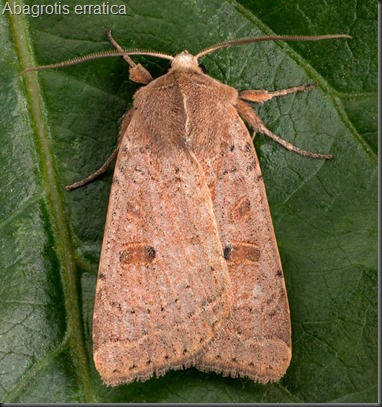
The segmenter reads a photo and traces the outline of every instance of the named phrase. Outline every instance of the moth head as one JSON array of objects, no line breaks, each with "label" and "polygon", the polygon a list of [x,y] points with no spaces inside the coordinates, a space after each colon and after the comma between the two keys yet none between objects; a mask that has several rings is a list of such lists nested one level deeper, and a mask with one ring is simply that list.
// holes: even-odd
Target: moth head
[{"label": "moth head", "polygon": [[171,62],[171,70],[181,70],[194,71],[199,73],[203,73],[202,69],[199,66],[197,58],[185,50],[179,54],[175,56]]}]

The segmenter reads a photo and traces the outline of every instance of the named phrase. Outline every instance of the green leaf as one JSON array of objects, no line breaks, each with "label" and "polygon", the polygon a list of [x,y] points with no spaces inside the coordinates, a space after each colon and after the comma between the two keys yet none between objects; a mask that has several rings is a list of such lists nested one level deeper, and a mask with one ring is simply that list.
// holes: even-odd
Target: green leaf
[{"label": "green leaf", "polygon": [[[0,18],[1,65],[0,74],[1,105],[0,238],[0,368],[1,374],[0,399],[4,402],[281,402],[377,402],[377,153],[377,4],[370,0],[353,3],[342,0],[313,1],[223,0],[140,0],[108,2],[127,5],[127,15],[75,15],[74,5],[103,3],[76,0],[60,3],[70,5],[71,13],[35,16],[2,14]],[[270,130],[301,148],[335,155],[332,161],[312,160],[287,151],[262,135],[255,136],[286,279],[293,329],[293,360],[284,378],[277,384],[260,385],[245,379],[232,379],[191,369],[170,372],[158,379],[111,388],[103,386],[92,360],[91,326],[96,274],[113,170],[84,188],[68,193],[63,187],[90,174],[102,164],[116,145],[120,118],[130,105],[137,86],[128,80],[128,65],[120,58],[108,58],[61,69],[20,75],[22,68],[61,61],[92,52],[111,49],[104,32],[110,28],[123,47],[150,49],[175,54],[185,49],[193,53],[226,39],[273,34],[314,35],[332,33],[352,34],[353,40],[289,43],[267,42],[220,50],[202,59],[211,76],[238,89],[278,89],[316,81],[319,87],[306,93],[286,96],[255,107]],[[155,58],[137,58],[156,78],[167,62]],[[54,1],[30,2],[25,4],[54,4]]]}]

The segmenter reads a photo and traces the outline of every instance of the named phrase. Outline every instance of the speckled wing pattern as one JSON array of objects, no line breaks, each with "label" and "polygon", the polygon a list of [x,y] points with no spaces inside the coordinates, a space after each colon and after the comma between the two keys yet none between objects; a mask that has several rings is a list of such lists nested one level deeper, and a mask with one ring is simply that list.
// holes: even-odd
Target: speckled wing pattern
[{"label": "speckled wing pattern", "polygon": [[[134,112],[127,115],[122,127],[124,132],[116,165],[110,199],[98,275],[93,325],[94,361],[106,385],[117,385],[164,374],[168,369],[176,369],[192,365],[227,319],[231,304],[230,279],[219,236],[210,192],[203,169],[183,139],[185,122],[176,91],[169,89],[161,78],[136,93]],[[152,92],[158,92],[157,99],[161,102],[153,105]],[[159,117],[167,114],[166,126]],[[183,128],[179,128],[183,119]]]},{"label": "speckled wing pattern", "polygon": [[291,355],[291,337],[289,308],[282,269],[263,180],[257,156],[249,133],[236,108],[238,97],[236,90],[215,80],[207,75],[179,75],[177,82],[184,96],[184,104],[188,119],[193,126],[189,139],[189,145],[204,170],[213,202],[215,216],[224,253],[229,269],[232,287],[232,306],[230,319],[216,335],[212,342],[196,364],[197,368],[204,371],[213,371],[234,377],[244,376],[263,383],[280,380],[290,363]]},{"label": "speckled wing pattern", "polygon": [[218,372],[231,377],[243,376],[262,383],[277,381],[285,374],[291,359],[291,337],[289,308],[284,279],[264,184],[259,163],[249,132],[235,110],[232,106],[227,107],[226,118],[227,128],[221,132],[216,142],[219,153],[206,156],[206,173],[214,175],[208,177],[213,193],[214,209],[223,248],[230,272],[233,296],[231,318],[209,346],[196,365],[200,370]]}]

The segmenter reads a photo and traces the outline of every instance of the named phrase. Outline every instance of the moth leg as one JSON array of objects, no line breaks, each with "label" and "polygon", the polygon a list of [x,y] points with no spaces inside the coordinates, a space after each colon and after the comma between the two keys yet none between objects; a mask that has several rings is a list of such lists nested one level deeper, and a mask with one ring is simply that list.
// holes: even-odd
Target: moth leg
[{"label": "moth leg", "polygon": [[[136,64],[128,55],[124,55],[123,57],[130,67],[129,72],[129,79],[137,83],[146,84],[150,83],[153,79],[150,73],[140,64]],[[124,52],[124,50],[115,40],[112,35],[111,30],[107,30],[107,35],[110,42],[120,53]]]},{"label": "moth leg", "polygon": [[283,96],[289,94],[308,90],[317,86],[317,83],[309,83],[309,84],[298,86],[293,87],[270,92],[266,90],[247,90],[239,92],[239,97],[242,99],[257,103],[263,103],[266,101],[270,100],[274,97]]},{"label": "moth leg", "polygon": [[130,109],[125,115],[123,119],[119,135],[117,147],[115,149],[102,166],[96,171],[84,179],[83,179],[65,187],[66,190],[70,191],[76,189],[89,183],[101,175],[106,172],[111,163],[113,162],[117,155],[122,138],[132,118],[133,114],[133,109]]},{"label": "moth leg", "polygon": [[239,99],[236,104],[236,108],[241,117],[253,128],[254,132],[259,132],[266,135],[290,151],[296,152],[300,155],[305,156],[312,158],[325,159],[331,159],[333,155],[327,154],[322,154],[314,153],[309,151],[303,150],[284,140],[270,131],[261,120],[254,111],[250,105],[243,101]]},{"label": "moth leg", "polygon": [[[113,37],[112,34],[111,30],[108,30],[107,33],[108,39],[111,44],[115,47],[118,52],[124,52],[124,50],[116,41]],[[130,66],[132,68],[136,67],[136,65],[133,60],[128,56],[130,55],[124,55],[123,57],[125,60]]]}]

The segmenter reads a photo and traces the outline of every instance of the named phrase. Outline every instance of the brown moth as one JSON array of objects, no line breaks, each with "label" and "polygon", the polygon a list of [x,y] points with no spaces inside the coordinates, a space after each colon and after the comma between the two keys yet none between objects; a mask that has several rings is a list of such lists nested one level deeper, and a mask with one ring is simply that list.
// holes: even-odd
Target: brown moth
[{"label": "brown moth", "polygon": [[[93,322],[94,362],[104,382],[112,386],[162,375],[170,369],[178,369],[194,365],[202,371],[213,371],[231,377],[243,376],[262,383],[277,381],[285,374],[291,359],[291,331],[288,301],[282,269],[259,162],[245,121],[257,132],[266,134],[288,149],[313,158],[328,159],[330,155],[317,154],[301,150],[271,133],[246,101],[262,103],[275,97],[306,90],[315,85],[309,84],[273,92],[262,90],[239,91],[204,74],[197,59],[222,47],[267,40],[318,40],[332,38],[352,38],[346,34],[311,37],[263,37],[226,42],[207,49],[194,56],[185,51],[174,57],[150,51],[123,50],[109,34],[109,38],[118,52],[93,55],[58,64],[29,69],[34,70],[63,66],[103,56],[122,55],[130,65],[130,80],[147,85],[136,92],[132,109],[125,114],[121,128],[119,147],[101,169],[86,179],[67,187],[73,189],[85,184],[104,171],[118,152],[108,210],[98,275]],[[151,55],[171,60],[171,67],[168,73],[154,80],[142,66],[134,63],[128,55]]]}]

